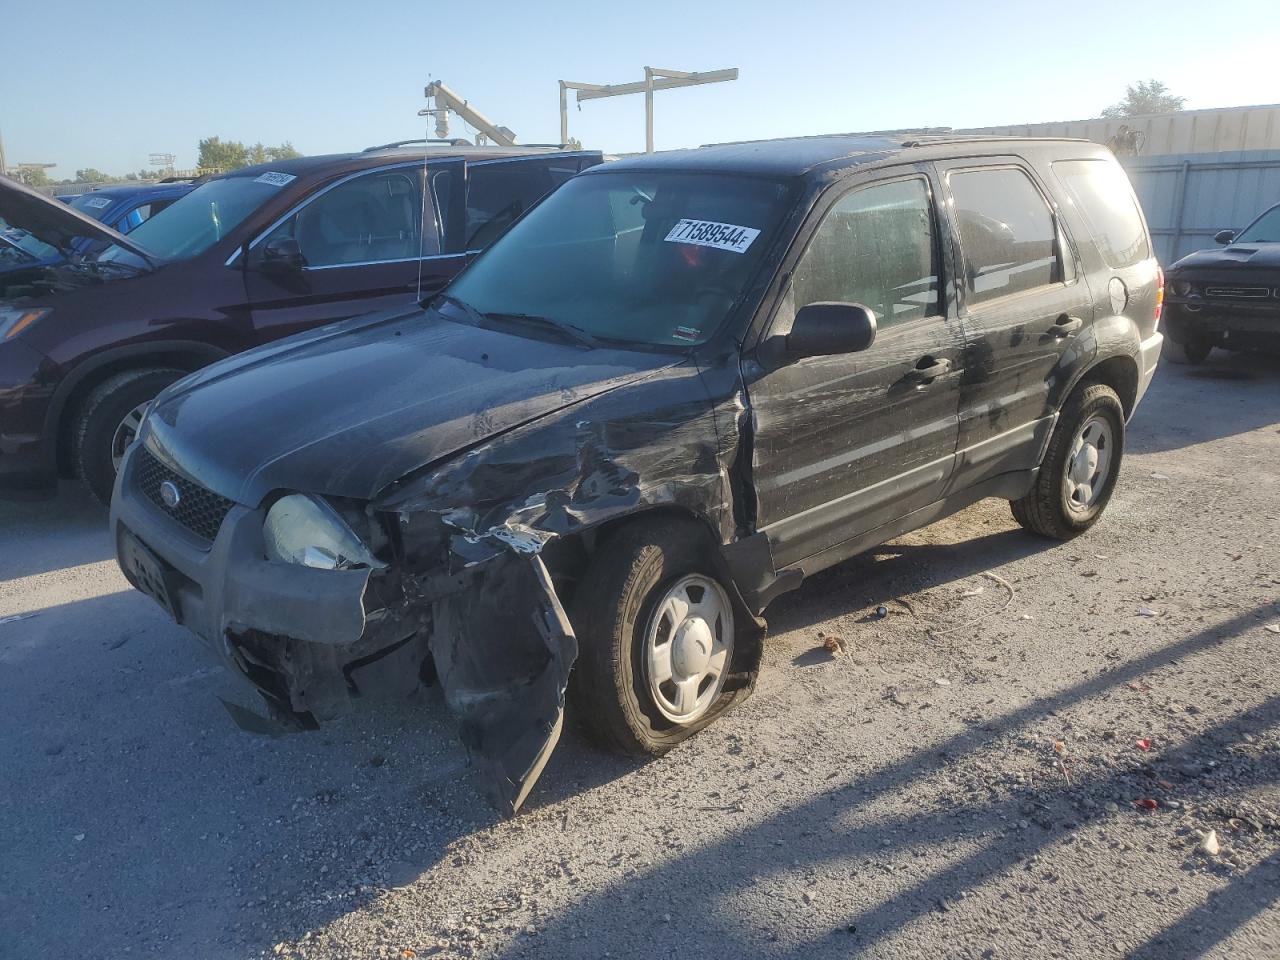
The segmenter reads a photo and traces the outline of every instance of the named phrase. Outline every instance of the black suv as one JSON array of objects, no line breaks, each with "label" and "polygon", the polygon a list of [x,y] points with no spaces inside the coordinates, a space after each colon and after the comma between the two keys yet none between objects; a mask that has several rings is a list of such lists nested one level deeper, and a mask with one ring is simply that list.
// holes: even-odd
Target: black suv
[{"label": "black suv", "polygon": [[1160,280],[1145,224],[1123,171],[1104,147],[1073,141],[813,137],[649,155],[594,168],[569,182],[510,229],[434,300],[292,339],[209,367],[167,390],[150,409],[118,479],[110,523],[126,577],[199,635],[262,694],[276,719],[307,727],[346,710],[354,696],[402,693],[437,678],[503,810],[519,806],[557,739],[566,689],[594,735],[621,749],[658,754],[698,730],[751,690],[759,667],[765,605],[809,574],[989,496],[1009,499],[1020,524],[1045,537],[1072,538],[1099,520],[1119,475],[1127,421],[1149,384],[1160,352]]},{"label": "black suv", "polygon": [[349,155],[307,157],[247,168],[209,180],[130,232],[127,238],[74,209],[0,177],[0,219],[59,249],[71,250],[83,238],[114,244],[93,261],[13,270],[0,275],[0,496],[51,494],[58,476],[77,474],[106,503],[123,450],[133,440],[142,410],[165,386],[209,362],[302,330],[376,309],[415,303],[422,293],[439,290],[482,248],[541,197],[583,168],[600,162],[602,154],[533,147],[485,148],[400,143]]},{"label": "black suv", "polygon": [[1177,261],[1169,270],[1166,355],[1178,362],[1202,363],[1215,346],[1230,350],[1262,350],[1280,353],[1280,203],[1264,211],[1242,231],[1222,230],[1213,238],[1225,248],[1197,251]]}]

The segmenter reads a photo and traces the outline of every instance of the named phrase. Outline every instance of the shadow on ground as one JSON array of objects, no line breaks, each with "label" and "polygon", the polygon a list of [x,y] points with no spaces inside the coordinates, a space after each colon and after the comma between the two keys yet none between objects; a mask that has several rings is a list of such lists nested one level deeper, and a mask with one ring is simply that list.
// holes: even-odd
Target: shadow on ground
[{"label": "shadow on ground", "polygon": [[[872,773],[835,785],[806,803],[752,825],[690,855],[623,880],[605,893],[593,894],[540,930],[540,943],[556,945],[562,956],[577,956],[568,945],[575,930],[599,931],[587,949],[590,956],[629,955],[635,944],[608,918],[624,904],[660,902],[673,891],[698,890],[702,909],[681,911],[678,945],[679,956],[789,956],[798,959],[863,951],[996,877],[1024,868],[1029,859],[1070,838],[1079,823],[1071,799],[1082,793],[1114,794],[1154,789],[1148,775],[1124,772],[1063,788],[1029,830],[993,828],[980,849],[860,912],[852,913],[823,939],[786,949],[752,937],[751,926],[718,907],[760,880],[760,864],[783,858],[817,866],[830,862],[859,863],[881,854],[884,836],[908,836],[917,844],[941,847],[973,841],[971,831],[960,827],[953,809],[932,810],[847,828],[841,815],[891,792],[909,797],[918,781],[963,760],[994,738],[1020,729],[1177,661],[1192,657],[1256,625],[1268,605],[1184,638],[1124,665],[1002,715]],[[1201,955],[1280,899],[1280,864],[1273,858],[1231,881],[1231,887],[1211,902],[1174,921],[1148,940],[1126,945],[1127,955],[1152,959]],[[1175,770],[1244,736],[1280,724],[1280,698],[1271,698],[1163,754],[1161,770]],[[1025,814],[1018,799],[1006,799],[981,805],[982,821],[992,824],[1014,824]],[[1256,786],[1280,784],[1280,759],[1273,756],[1257,764],[1252,777]],[[1198,798],[1195,782],[1183,784],[1186,797]],[[520,956],[526,947],[512,946],[506,956]],[[666,955],[656,945],[652,956]]]}]

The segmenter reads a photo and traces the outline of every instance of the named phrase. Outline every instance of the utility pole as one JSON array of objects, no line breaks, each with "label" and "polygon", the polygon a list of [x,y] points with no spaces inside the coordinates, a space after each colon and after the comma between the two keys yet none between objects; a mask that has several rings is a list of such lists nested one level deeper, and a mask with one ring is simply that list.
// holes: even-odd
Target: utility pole
[{"label": "utility pole", "polygon": [[568,125],[568,90],[575,90],[578,104],[585,100],[638,93],[645,93],[645,112],[646,152],[654,152],[654,95],[656,91],[703,84],[736,80],[739,74],[738,68],[701,72],[676,71],[645,66],[645,80],[626,84],[604,85],[559,80],[560,96],[560,142],[567,142],[569,138]]}]

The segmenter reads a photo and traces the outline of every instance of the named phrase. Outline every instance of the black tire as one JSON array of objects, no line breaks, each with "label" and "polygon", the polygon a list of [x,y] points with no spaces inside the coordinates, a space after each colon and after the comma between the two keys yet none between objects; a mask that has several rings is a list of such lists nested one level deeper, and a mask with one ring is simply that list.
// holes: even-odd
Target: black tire
[{"label": "black tire", "polygon": [[81,405],[75,422],[71,448],[75,473],[101,503],[109,505],[115,478],[112,448],[117,430],[128,415],[137,407],[155,398],[164,388],[185,375],[185,371],[168,368],[141,368],[114,374],[95,387]]},{"label": "black tire", "polygon": [[1162,346],[1162,358],[1178,365],[1187,364],[1195,365],[1205,362],[1214,346],[1213,338],[1198,334],[1186,334],[1181,342],[1175,340],[1170,336],[1166,336]]},{"label": "black tire", "polygon": [[[707,725],[732,704],[735,694],[723,690],[702,716],[687,725],[676,724],[662,715],[648,690],[643,659],[644,636],[651,613],[670,585],[681,576],[697,573],[724,584],[709,553],[706,537],[690,522],[667,518],[630,523],[601,544],[586,575],[576,589],[570,615],[579,641],[579,655],[569,682],[570,705],[586,735],[607,748],[630,754],[660,756]],[[735,651],[740,649],[741,629],[735,637]]]},{"label": "black tire", "polygon": [[[1035,486],[1025,497],[1010,502],[1014,519],[1026,530],[1052,539],[1067,540],[1084,532],[1096,523],[1104,511],[1114,489],[1123,458],[1125,421],[1123,408],[1115,391],[1103,384],[1088,384],[1077,388],[1064,404],[1041,465]],[[1069,503],[1065,482],[1072,445],[1078,429],[1095,416],[1104,416],[1109,423],[1114,447],[1110,452],[1109,472],[1103,481],[1102,489],[1088,509],[1076,509]]]}]

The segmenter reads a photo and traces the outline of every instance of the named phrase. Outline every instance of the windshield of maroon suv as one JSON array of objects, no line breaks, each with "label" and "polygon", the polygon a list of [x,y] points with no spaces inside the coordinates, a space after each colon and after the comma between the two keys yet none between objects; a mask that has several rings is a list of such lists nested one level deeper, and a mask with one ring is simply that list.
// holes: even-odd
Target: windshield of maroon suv
[{"label": "windshield of maroon suv", "polygon": [[1239,237],[1235,238],[1234,243],[1259,243],[1280,242],[1280,207],[1274,207],[1260,215],[1252,224],[1242,230]]},{"label": "windshield of maroon suv", "polygon": [[[231,177],[209,181],[137,226],[130,234],[129,240],[163,260],[178,260],[197,256],[226,236],[248,216],[281,191],[281,177],[287,177],[286,183],[295,178],[284,174],[266,175],[256,178],[251,176]],[[131,261],[134,257],[121,247],[112,245],[98,259],[106,261],[120,260]],[[263,177],[273,177],[265,183]]]},{"label": "windshield of maroon suv", "polygon": [[566,327],[600,340],[660,346],[696,345],[710,338],[730,314],[755,275],[790,206],[791,187],[773,180],[708,174],[619,170],[571,179],[515,225],[449,287],[445,300],[476,316],[502,321]]}]

